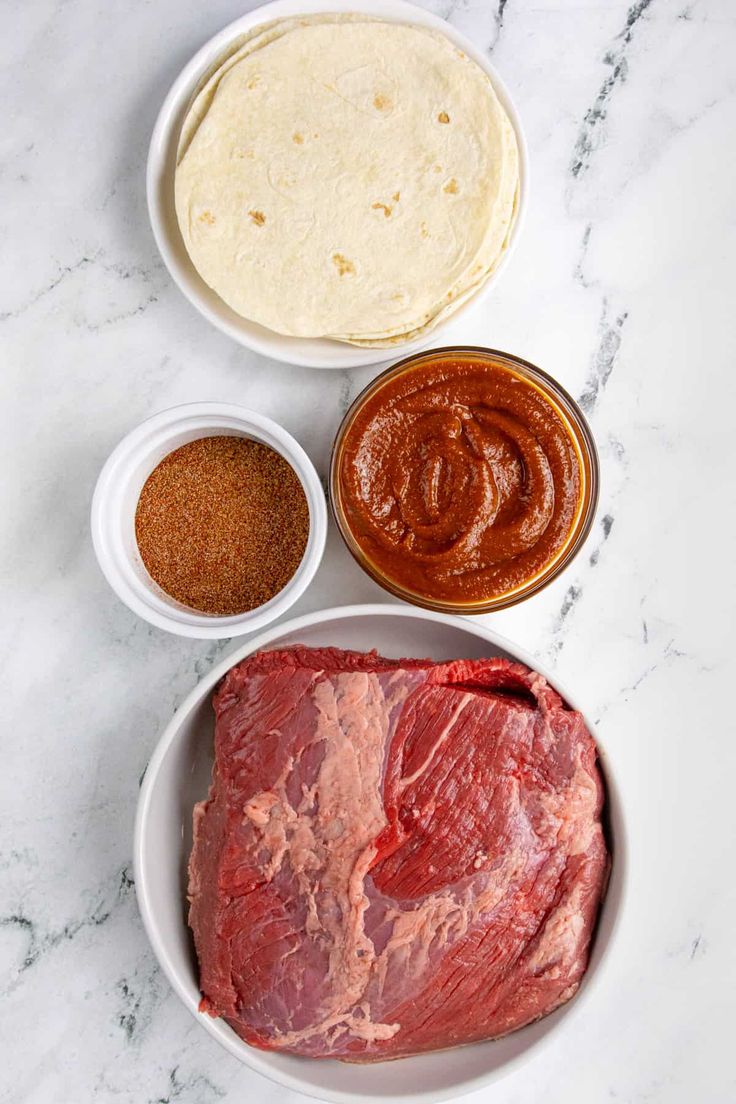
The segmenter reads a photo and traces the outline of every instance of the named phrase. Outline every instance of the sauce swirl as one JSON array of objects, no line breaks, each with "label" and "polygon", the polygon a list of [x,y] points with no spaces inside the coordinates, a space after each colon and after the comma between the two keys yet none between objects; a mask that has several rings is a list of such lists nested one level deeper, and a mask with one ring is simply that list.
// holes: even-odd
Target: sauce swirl
[{"label": "sauce swirl", "polygon": [[583,481],[580,452],[564,414],[536,383],[497,360],[471,353],[420,360],[378,386],[357,409],[342,438],[338,473],[340,502],[352,537],[375,571],[415,595],[443,602],[472,605],[516,591],[543,572],[567,547],[581,513]]}]

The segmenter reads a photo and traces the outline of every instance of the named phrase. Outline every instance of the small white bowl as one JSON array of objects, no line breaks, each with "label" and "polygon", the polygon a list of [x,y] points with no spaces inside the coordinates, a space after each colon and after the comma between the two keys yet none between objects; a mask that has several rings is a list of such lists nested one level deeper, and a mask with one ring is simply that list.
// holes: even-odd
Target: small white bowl
[{"label": "small white bowl", "polygon": [[194,91],[203,75],[225,51],[231,42],[260,24],[291,16],[327,12],[363,12],[380,19],[432,28],[444,34],[486,72],[514,127],[518,143],[520,179],[517,216],[507,248],[492,276],[447,321],[454,321],[488,295],[505,268],[520,233],[528,200],[529,179],[528,154],[520,119],[506,87],[483,52],[446,21],[404,0],[315,0],[275,0],[234,21],[207,42],[188,63],[173,84],[158,115],[149,149],[146,184],[149,215],[154,236],[165,265],[182,292],[210,322],[241,344],[274,359],[288,363],[321,368],[346,368],[374,364],[418,351],[437,339],[446,322],[418,339],[388,348],[364,348],[327,339],[286,337],[239,316],[203,281],[191,262],[179,230],[174,203],[174,175],[180,130]]},{"label": "small white bowl", "polygon": [[[135,830],[134,855],[136,893],[146,931],[158,961],[178,996],[207,1032],[247,1066],[288,1089],[338,1104],[435,1104],[477,1090],[510,1073],[564,1031],[574,1032],[584,1045],[587,1031],[582,1012],[588,1003],[605,995],[606,986],[600,983],[615,960],[612,951],[621,915],[628,875],[626,828],[613,763],[589,718],[585,720],[597,743],[607,794],[605,822],[612,859],[611,875],[593,942],[589,965],[578,993],[570,1002],[534,1023],[500,1039],[393,1061],[362,1065],[330,1060],[314,1060],[249,1047],[225,1022],[198,1011],[200,999],[198,966],[186,912],[187,865],[192,843],[192,806],[207,795],[213,762],[214,715],[211,702],[214,687],[230,668],[256,650],[300,644],[315,647],[333,646],[364,651],[374,648],[387,657],[419,656],[441,661],[459,657],[507,656],[539,671],[573,708],[580,709],[578,701],[535,658],[480,623],[413,607],[370,604],[317,611],[271,628],[243,645],[207,674],[183,702],[164,731],[146,769],[139,797]],[[244,1098],[257,1100],[267,1095],[254,1084]]]},{"label": "small white bowl", "polygon": [[[235,637],[262,628],[287,611],[310,584],[322,558],[326,538],[327,514],[325,495],[313,463],[298,443],[283,427],[264,416],[234,404],[206,402],[181,405],[164,411],[144,421],[121,441],[104,465],[97,482],[91,506],[91,530],[95,552],[102,571],[116,594],[132,611],[159,628],[187,637],[217,639]],[[135,512],[140,493],[147,478],[164,457],[186,443],[204,437],[221,435],[240,436],[264,443],[284,457],[300,479],[309,507],[310,527],[306,549],[300,565],[286,586],[268,602],[248,612],[229,617],[198,613],[171,598],[152,579],[142,562],[135,536]]]}]

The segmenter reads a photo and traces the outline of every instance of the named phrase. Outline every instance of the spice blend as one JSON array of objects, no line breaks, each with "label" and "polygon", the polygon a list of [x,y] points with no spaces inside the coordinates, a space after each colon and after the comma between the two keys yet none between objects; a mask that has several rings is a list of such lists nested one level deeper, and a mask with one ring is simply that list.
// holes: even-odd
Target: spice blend
[{"label": "spice blend", "polygon": [[300,480],[285,458],[267,446],[249,439],[232,436],[215,436],[195,440],[168,454],[150,474],[140,494],[135,517],[136,540],[145,566],[152,578],[169,596],[202,613],[232,615],[255,609],[276,595],[294,575],[305,551],[309,530],[309,509]]}]

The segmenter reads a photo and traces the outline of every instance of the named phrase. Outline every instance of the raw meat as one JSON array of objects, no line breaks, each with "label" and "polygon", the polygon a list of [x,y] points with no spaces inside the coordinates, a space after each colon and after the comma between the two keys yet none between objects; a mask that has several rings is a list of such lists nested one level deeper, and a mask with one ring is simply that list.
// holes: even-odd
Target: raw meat
[{"label": "raw meat", "polygon": [[194,811],[194,845],[190,862],[190,918],[199,958],[203,1010],[222,1017],[249,1044],[303,1055],[369,1061],[393,1058],[503,1035],[548,1013],[574,995],[584,971],[609,865],[600,819],[604,795],[594,744],[580,714],[568,708],[540,675],[502,658],[438,664],[337,650],[297,648],[255,654],[230,671],[214,695],[216,764],[210,794]]}]

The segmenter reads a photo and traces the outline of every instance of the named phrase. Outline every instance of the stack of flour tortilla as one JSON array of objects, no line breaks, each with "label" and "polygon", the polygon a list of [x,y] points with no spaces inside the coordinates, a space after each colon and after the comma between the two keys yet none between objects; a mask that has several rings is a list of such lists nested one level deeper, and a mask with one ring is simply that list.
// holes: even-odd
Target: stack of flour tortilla
[{"label": "stack of flour tortilla", "polygon": [[486,73],[443,35],[428,29],[354,15],[325,14],[275,21],[238,40],[203,81],[190,106],[181,132],[175,181],[176,212],[186,248],[201,277],[238,315],[285,335],[331,338],[358,345],[386,347],[415,338],[449,316],[489,278],[506,248],[515,217],[519,180],[517,136]]}]

